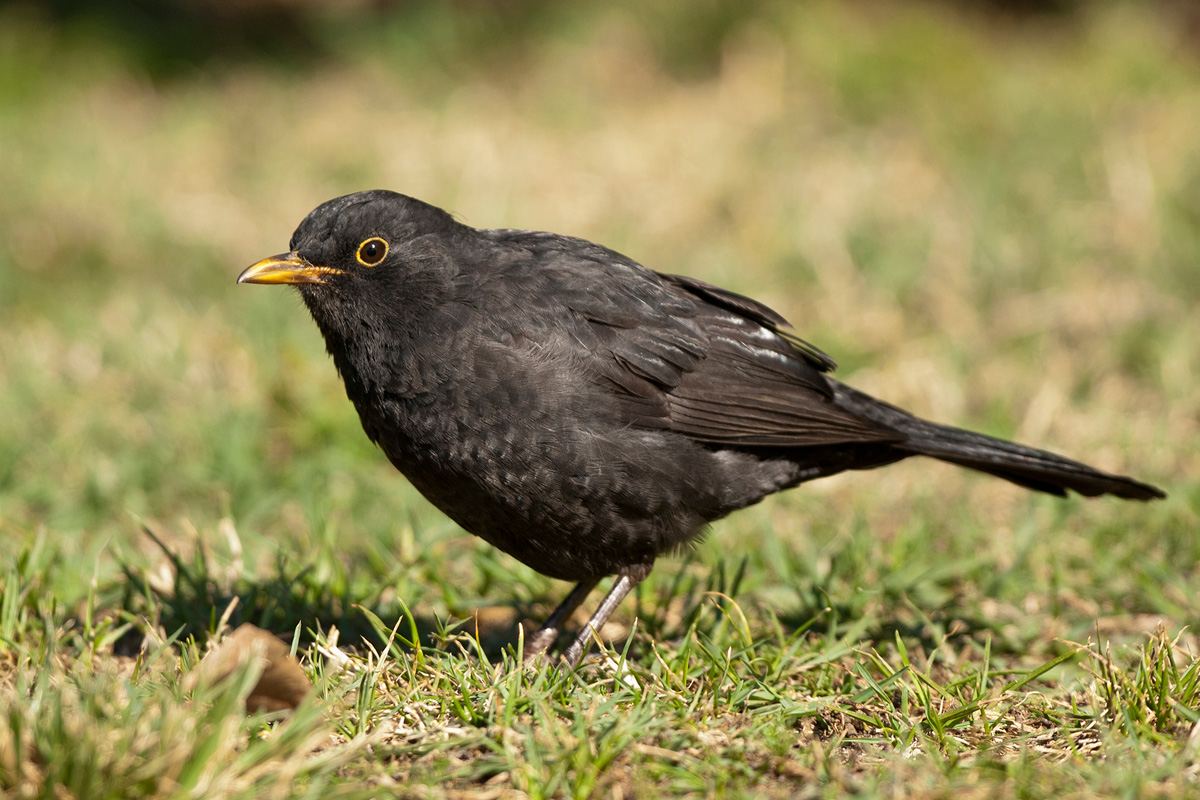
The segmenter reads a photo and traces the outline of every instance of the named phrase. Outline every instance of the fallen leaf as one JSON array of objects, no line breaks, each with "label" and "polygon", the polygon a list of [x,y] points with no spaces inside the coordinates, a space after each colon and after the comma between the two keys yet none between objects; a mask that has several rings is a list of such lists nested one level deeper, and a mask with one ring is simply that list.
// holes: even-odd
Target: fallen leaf
[{"label": "fallen leaf", "polygon": [[259,680],[246,699],[247,712],[276,711],[296,708],[311,689],[311,683],[287,644],[271,633],[246,622],[238,627],[202,660],[198,674],[200,678],[214,683],[225,679],[241,666],[255,659],[262,659],[262,670]]}]

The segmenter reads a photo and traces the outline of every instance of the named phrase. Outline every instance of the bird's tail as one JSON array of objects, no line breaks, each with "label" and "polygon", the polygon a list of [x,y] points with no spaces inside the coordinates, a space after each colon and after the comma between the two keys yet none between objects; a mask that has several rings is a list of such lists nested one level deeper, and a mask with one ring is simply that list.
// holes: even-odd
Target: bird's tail
[{"label": "bird's tail", "polygon": [[904,411],[841,384],[835,384],[836,403],[860,416],[903,433],[908,437],[894,446],[899,450],[930,457],[990,474],[1030,489],[1064,496],[1069,489],[1089,497],[1108,494],[1127,499],[1148,500],[1167,496],[1161,489],[1128,477],[1109,474],[1072,460],[1048,452],[979,434],[922,420]]}]

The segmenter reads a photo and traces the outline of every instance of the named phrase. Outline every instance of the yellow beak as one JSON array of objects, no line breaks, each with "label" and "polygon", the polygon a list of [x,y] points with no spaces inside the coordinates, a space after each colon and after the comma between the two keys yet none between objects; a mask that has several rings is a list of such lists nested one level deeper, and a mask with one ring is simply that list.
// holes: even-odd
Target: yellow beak
[{"label": "yellow beak", "polygon": [[331,267],[317,266],[309,263],[295,251],[263,259],[244,270],[237,278],[237,283],[280,284],[325,284],[324,275],[341,274],[342,271]]}]

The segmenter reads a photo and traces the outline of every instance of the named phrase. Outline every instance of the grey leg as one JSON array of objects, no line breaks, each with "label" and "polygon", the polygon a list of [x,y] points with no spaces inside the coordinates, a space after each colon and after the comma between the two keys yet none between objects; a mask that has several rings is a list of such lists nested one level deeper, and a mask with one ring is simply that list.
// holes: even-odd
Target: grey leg
[{"label": "grey leg", "polygon": [[599,578],[581,581],[552,613],[543,625],[531,636],[526,640],[523,650],[525,663],[541,658],[545,652],[557,639],[560,627],[583,602],[599,582]]},{"label": "grey leg", "polygon": [[633,588],[637,586],[649,573],[650,570],[648,566],[623,570],[597,610],[563,655],[563,661],[572,667],[576,666],[591,644],[594,636],[608,620],[612,613]]}]

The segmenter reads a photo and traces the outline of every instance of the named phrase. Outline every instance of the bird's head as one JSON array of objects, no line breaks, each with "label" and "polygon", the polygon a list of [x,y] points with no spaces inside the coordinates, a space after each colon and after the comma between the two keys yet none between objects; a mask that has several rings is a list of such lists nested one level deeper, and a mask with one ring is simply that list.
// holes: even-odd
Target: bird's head
[{"label": "bird's head", "polygon": [[346,195],[326,202],[309,213],[293,234],[289,252],[265,258],[244,270],[238,277],[237,283],[284,284],[297,285],[311,309],[314,303],[326,304],[349,300],[361,301],[373,295],[388,295],[394,300],[409,296],[435,275],[444,280],[453,260],[445,258],[447,242],[463,229],[447,212],[404,195],[383,189]]},{"label": "bird's head", "polygon": [[453,255],[473,230],[456,222],[446,211],[407,196],[382,189],[347,195],[325,202],[308,214],[292,236],[289,252],[265,258],[244,270],[238,277],[237,283],[288,284],[296,286],[336,357],[347,348],[374,351],[400,337],[427,324],[422,312],[437,307],[448,297],[459,266]]},{"label": "bird's head", "polygon": [[442,209],[394,192],[378,190],[347,195],[326,202],[309,213],[292,236],[289,252],[260,260],[240,273],[237,283],[294,284],[321,331],[351,397],[356,402],[383,384],[393,391],[420,391],[437,381],[444,365],[422,358],[414,346],[436,328],[447,329],[444,310],[453,294],[463,252],[471,252],[473,229],[458,223]]}]

